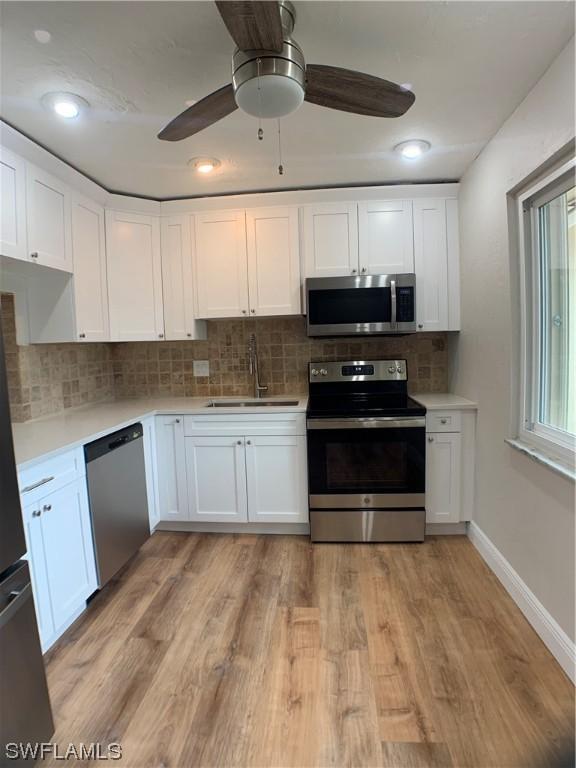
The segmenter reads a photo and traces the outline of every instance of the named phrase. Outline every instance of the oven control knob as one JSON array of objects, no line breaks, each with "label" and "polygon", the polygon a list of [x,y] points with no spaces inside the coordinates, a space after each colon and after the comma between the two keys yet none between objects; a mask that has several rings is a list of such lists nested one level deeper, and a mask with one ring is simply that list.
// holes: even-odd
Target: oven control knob
[{"label": "oven control knob", "polygon": [[388,373],[392,374],[396,373],[396,367],[394,366],[390,366],[388,369]]},{"label": "oven control knob", "polygon": [[311,375],[313,376],[317,376],[319,375],[319,371],[317,369],[313,368],[311,370]]},{"label": "oven control knob", "polygon": [[323,377],[324,376],[328,375],[328,371],[326,369],[322,368],[320,371],[320,373]]}]

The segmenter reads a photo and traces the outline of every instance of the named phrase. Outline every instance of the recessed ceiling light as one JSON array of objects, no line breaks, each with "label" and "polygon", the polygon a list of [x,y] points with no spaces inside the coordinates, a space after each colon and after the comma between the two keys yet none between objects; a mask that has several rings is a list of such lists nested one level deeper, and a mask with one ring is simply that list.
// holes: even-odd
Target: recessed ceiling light
[{"label": "recessed ceiling light", "polygon": [[427,141],[423,140],[409,140],[400,143],[394,147],[395,151],[402,155],[406,159],[414,160],[419,158],[431,148],[431,144]]},{"label": "recessed ceiling light", "polygon": [[88,102],[78,95],[64,92],[55,92],[46,94],[42,98],[42,102],[45,107],[53,111],[59,116],[68,120],[77,118],[81,112],[89,108]]},{"label": "recessed ceiling light", "polygon": [[43,44],[48,44],[51,40],[51,33],[45,30],[34,30],[34,36],[37,42]]},{"label": "recessed ceiling light", "polygon": [[188,160],[188,165],[192,166],[195,171],[202,174],[209,174],[220,166],[221,162],[217,158],[209,157],[196,157]]}]

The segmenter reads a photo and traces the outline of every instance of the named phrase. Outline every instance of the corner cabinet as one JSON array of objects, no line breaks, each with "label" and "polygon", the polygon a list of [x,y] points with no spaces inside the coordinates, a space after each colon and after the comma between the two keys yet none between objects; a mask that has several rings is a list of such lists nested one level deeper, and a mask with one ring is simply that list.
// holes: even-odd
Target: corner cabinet
[{"label": "corner cabinet", "polygon": [[30,258],[35,262],[49,267],[67,272],[73,272],[72,244],[71,239],[71,192],[67,185],[50,174],[31,164],[27,164],[26,194],[27,220],[27,236]]},{"label": "corner cabinet", "polygon": [[105,215],[106,228],[108,286],[111,341],[150,341],[164,338],[160,225],[160,217],[108,210]]},{"label": "corner cabinet", "polygon": [[74,281],[73,285],[75,305],[76,331],[78,341],[84,342],[97,341],[108,341],[110,337],[108,300],[104,208],[79,195],[74,195],[72,201],[72,247],[74,263]]},{"label": "corner cabinet", "polygon": [[12,258],[22,260],[29,260],[26,231],[26,164],[24,160],[0,146],[0,254]]}]

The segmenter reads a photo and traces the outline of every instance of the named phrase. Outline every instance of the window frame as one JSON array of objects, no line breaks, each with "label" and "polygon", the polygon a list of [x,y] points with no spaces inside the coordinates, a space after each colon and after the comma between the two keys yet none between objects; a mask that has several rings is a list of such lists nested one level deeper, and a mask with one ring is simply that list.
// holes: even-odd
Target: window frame
[{"label": "window frame", "polygon": [[569,433],[538,421],[541,396],[540,388],[541,342],[541,283],[540,254],[537,245],[539,233],[538,218],[538,207],[562,194],[566,185],[568,189],[575,185],[576,158],[572,158],[554,170],[541,177],[517,197],[520,281],[520,331],[521,339],[520,362],[520,391],[517,430],[518,440],[528,447],[541,452],[550,459],[566,464],[574,470],[576,439]]}]

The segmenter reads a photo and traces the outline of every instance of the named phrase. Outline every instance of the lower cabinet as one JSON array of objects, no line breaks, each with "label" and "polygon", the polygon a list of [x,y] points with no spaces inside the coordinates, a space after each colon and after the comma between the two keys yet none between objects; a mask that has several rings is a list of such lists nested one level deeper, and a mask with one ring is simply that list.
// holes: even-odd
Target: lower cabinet
[{"label": "lower cabinet", "polygon": [[[306,441],[303,434],[257,434],[268,431],[296,431],[296,423],[261,420],[257,423],[234,415],[233,421],[222,422],[218,416],[211,420],[194,419],[195,427],[184,430],[182,417],[156,417],[156,436],[159,518],[163,521],[177,521],[219,523],[308,523]],[[221,434],[229,429],[232,434]],[[302,432],[305,423],[302,417]]]},{"label": "lower cabinet", "polygon": [[157,460],[155,418],[152,416],[142,420],[144,456],[146,477],[147,495],[150,531],[152,533],[160,521],[158,490]]},{"label": "lower cabinet", "polygon": [[461,499],[461,439],[459,433],[429,433],[427,437],[426,456],[426,521],[433,523],[455,523],[460,521]]},{"label": "lower cabinet", "polygon": [[43,497],[24,508],[23,512],[33,590],[42,646],[45,651],[63,632],[85,607],[86,599],[98,588],[91,525],[85,477],[81,478]]}]

